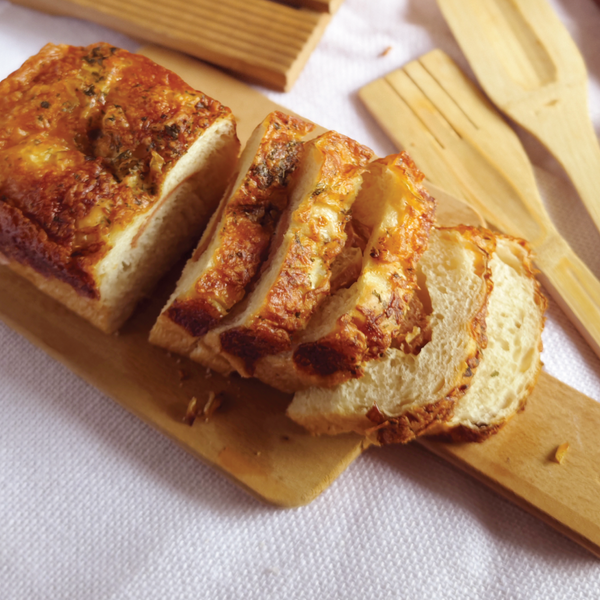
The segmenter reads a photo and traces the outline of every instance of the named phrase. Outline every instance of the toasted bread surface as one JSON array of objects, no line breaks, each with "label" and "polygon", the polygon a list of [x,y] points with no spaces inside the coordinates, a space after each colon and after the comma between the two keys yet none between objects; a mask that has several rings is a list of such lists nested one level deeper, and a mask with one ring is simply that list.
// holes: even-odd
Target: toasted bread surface
[{"label": "toasted bread surface", "polygon": [[291,335],[305,327],[318,304],[329,293],[332,264],[344,247],[347,238],[346,225],[350,218],[350,209],[360,188],[363,172],[374,154],[369,149],[340,134],[330,131],[307,143],[304,160],[297,172],[288,208],[282,217],[267,261],[255,288],[245,304],[235,316],[207,334],[206,343],[228,360],[239,373],[246,377],[254,375],[257,363],[264,357],[291,349]]},{"label": "toasted bread surface", "polygon": [[360,377],[367,361],[380,357],[390,346],[393,339],[407,329],[404,325],[416,283],[416,266],[427,245],[435,210],[435,202],[420,184],[423,177],[406,152],[373,162],[363,177],[363,186],[353,207],[354,218],[370,229],[370,236],[365,250],[360,277],[351,288],[339,292],[323,305],[300,337],[293,354],[294,367],[302,373],[312,376],[312,385],[332,386],[352,377]]},{"label": "toasted bread surface", "polygon": [[[81,297],[96,301],[109,315],[107,328],[114,329],[126,318],[140,298],[205,224],[223,188],[223,176],[228,176],[239,148],[232,115],[225,106],[188,87],[179,77],[146,58],[100,43],[84,48],[48,45],[0,84],[0,250],[10,262],[29,267],[43,277],[68,284]],[[166,240],[152,261],[147,259],[147,251],[159,235]],[[181,221],[185,228],[178,234],[169,234]],[[206,182],[197,172],[209,167]],[[57,290],[63,286],[45,285],[46,291]],[[57,292],[52,295],[62,300],[63,294]]]},{"label": "toasted bread surface", "polygon": [[[188,262],[176,289],[163,311],[151,335],[151,341],[175,351],[189,355],[198,339],[214,326],[242,299],[266,256],[278,220],[287,203],[287,187],[291,175],[296,168],[303,153],[302,138],[314,128],[311,123],[274,111],[256,129],[246,146],[240,160],[238,171],[192,257]],[[166,331],[179,332],[181,339],[167,335]],[[163,323],[168,319],[172,324]]]}]

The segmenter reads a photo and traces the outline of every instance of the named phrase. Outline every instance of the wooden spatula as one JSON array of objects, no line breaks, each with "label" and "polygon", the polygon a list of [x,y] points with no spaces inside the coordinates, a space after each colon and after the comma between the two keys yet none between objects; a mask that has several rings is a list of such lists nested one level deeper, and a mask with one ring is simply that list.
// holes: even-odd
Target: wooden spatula
[{"label": "wooden spatula", "polygon": [[544,275],[549,289],[596,353],[600,356],[600,283],[560,235],[550,220],[539,195],[531,164],[518,138],[493,107],[449,57],[438,49],[360,90],[360,97],[391,138],[411,153],[417,164],[434,183],[477,208],[486,220],[505,233],[529,240],[537,256],[536,263]]},{"label": "wooden spatula", "polygon": [[541,141],[563,166],[572,180],[595,224],[600,230],[600,148],[588,114],[587,95],[587,73],[583,59],[571,37],[549,5],[546,0],[438,0],[438,4],[483,88],[497,106]]}]

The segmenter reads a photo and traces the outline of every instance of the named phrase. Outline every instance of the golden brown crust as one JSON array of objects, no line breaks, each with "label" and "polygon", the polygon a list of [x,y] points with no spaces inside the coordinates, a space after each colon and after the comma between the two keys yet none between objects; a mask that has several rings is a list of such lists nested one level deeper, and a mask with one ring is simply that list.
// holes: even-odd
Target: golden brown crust
[{"label": "golden brown crust", "polygon": [[82,296],[70,285],[58,279],[46,278],[28,265],[8,260],[6,266],[19,275],[33,284],[40,290],[84,318],[98,328],[106,333],[113,333],[120,322],[119,315],[115,316],[111,309],[98,300]]},{"label": "golden brown crust", "polygon": [[379,236],[368,249],[369,255],[363,266],[364,281],[377,281],[380,289],[373,289],[369,283],[364,283],[356,303],[350,311],[339,317],[332,331],[317,341],[301,344],[294,352],[293,359],[296,367],[306,373],[320,378],[319,385],[333,386],[350,378],[362,377],[365,362],[380,357],[401,333],[409,333],[404,325],[416,285],[416,266],[422,254],[426,249],[435,211],[435,202],[421,184],[424,177],[407,154],[403,152],[377,161],[373,166],[388,169],[403,180],[409,192],[404,195],[405,208],[398,197],[398,205],[391,210],[400,211],[395,226],[375,227]]},{"label": "golden brown crust", "polygon": [[455,388],[452,395],[424,406],[416,408],[407,413],[395,418],[385,417],[375,404],[368,412],[366,416],[375,426],[365,432],[368,439],[377,444],[382,445],[397,443],[408,443],[427,429],[433,422],[442,421],[451,416],[456,397],[460,392]]},{"label": "golden brown crust", "polygon": [[83,297],[96,300],[99,296],[93,268],[110,250],[112,236],[127,227],[135,217],[154,209],[166,177],[178,160],[216,119],[231,115],[228,108],[187,86],[177,75],[143,57],[100,43],[83,48],[48,45],[0,84],[0,249],[10,260],[27,265],[42,275],[64,281]]},{"label": "golden brown crust", "polygon": [[[305,328],[319,301],[328,294],[332,263],[344,247],[346,240],[346,224],[350,218],[349,209],[356,193],[362,172],[373,156],[372,151],[352,140],[335,132],[331,131],[306,144],[313,147],[306,153],[316,151],[322,159],[317,187],[310,194],[280,225],[280,231],[294,231],[294,237],[287,250],[276,279],[259,308],[244,325],[231,328],[220,334],[220,344],[225,353],[241,361],[244,366],[240,369],[246,377],[253,373],[257,361],[265,356],[285,351],[291,348],[291,334]],[[322,209],[335,214],[335,219],[325,217]],[[321,268],[315,277],[315,266]]]},{"label": "golden brown crust", "polygon": [[187,356],[193,351],[196,342],[196,338],[192,336],[182,327],[170,319],[162,318],[162,314],[157,320],[150,332],[149,339],[150,343],[157,345],[176,353]]},{"label": "golden brown crust", "polygon": [[[210,260],[210,264],[196,281],[192,290],[181,297],[176,298],[164,315],[185,330],[192,336],[199,337],[215,326],[245,294],[247,289],[265,258],[280,215],[287,204],[287,188],[290,177],[296,168],[303,154],[302,138],[315,128],[313,124],[279,112],[273,112],[263,122],[264,132],[258,150],[244,179],[222,210],[222,225],[219,230],[219,246]],[[197,260],[201,257],[196,253],[192,260]]]}]

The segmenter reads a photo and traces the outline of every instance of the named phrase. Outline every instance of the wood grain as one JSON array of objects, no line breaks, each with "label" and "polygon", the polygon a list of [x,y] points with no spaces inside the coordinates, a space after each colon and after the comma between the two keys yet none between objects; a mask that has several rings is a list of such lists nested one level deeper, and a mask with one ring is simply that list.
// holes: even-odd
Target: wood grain
[{"label": "wood grain", "polygon": [[[284,416],[289,397],[257,382],[235,378],[225,379],[186,359],[173,356],[147,342],[148,334],[175,283],[183,265],[179,264],[158,287],[152,300],[140,309],[117,336],[103,334],[6,268],[0,266],[0,317],[10,326],[95,387],[200,459],[221,471],[252,494],[268,502],[285,507],[295,507],[310,502],[336,478],[361,451],[363,441],[357,436],[350,435],[337,438],[313,438]],[[205,423],[200,417],[191,427],[183,421],[189,401],[195,396],[201,409],[206,402],[210,391],[225,393],[223,406]]]},{"label": "wood grain", "polygon": [[[211,464],[255,496],[282,506],[295,506],[309,502],[328,486],[363,449],[363,441],[355,435],[313,438],[283,416],[289,398],[255,381],[207,376],[205,369],[183,359],[178,359],[147,343],[147,334],[175,282],[181,264],[160,285],[153,299],[140,308],[118,336],[106,336],[4,268],[0,268],[0,315],[3,320],[83,378],[199,458]],[[597,433],[600,422],[600,405],[543,373],[526,411],[512,421],[502,432],[484,444],[452,446],[428,441],[426,446],[562,531],[600,556],[599,514],[595,509],[600,490]],[[243,138],[276,105],[246,86],[205,65],[172,52],[149,47],[142,52],[182,75],[187,81],[231,106],[238,117]],[[226,392],[224,406],[206,423],[199,420],[191,427],[183,423],[188,400],[195,395],[202,407],[209,390]],[[444,197],[446,214],[462,220],[480,220],[477,215],[459,203],[452,207],[452,197]],[[562,466],[548,461],[554,449],[567,440],[571,446]]]},{"label": "wood grain", "polygon": [[576,188],[596,226],[600,231],[600,147],[589,116],[586,67],[578,48],[547,0],[438,0],[438,4],[483,88],[496,105],[504,112],[539,139],[564,167]]},{"label": "wood grain", "polygon": [[333,8],[338,4],[317,0],[309,0],[321,6],[319,11],[291,6],[268,0],[170,0],[164,3],[151,0],[15,0],[19,4],[53,14],[73,16],[92,21],[141,39],[160,44],[184,52],[238,73],[248,79],[285,92],[291,88],[323,33],[332,16],[323,10]]},{"label": "wood grain", "polygon": [[358,94],[382,127],[399,147],[406,148],[426,174],[437,184],[478,209],[486,220],[505,233],[528,240],[536,253],[536,264],[543,274],[548,289],[596,353],[600,356],[600,282],[561,236],[549,217],[539,193],[532,166],[518,137],[489,102],[451,59],[440,50],[435,50],[363,88]]},{"label": "wood grain", "polygon": [[[600,429],[600,404],[543,372],[538,384],[528,402],[525,411],[514,418],[503,431],[482,444],[442,444],[430,441],[420,441],[424,446],[477,478],[508,499],[549,524],[600,557],[600,446],[597,442],[597,433]],[[557,447],[565,442],[569,442],[569,449],[561,465],[553,459]]]},{"label": "wood grain", "polygon": [[292,6],[301,7],[305,7],[316,11],[327,12],[332,14],[336,12],[342,4],[343,0],[280,0],[283,2]]}]

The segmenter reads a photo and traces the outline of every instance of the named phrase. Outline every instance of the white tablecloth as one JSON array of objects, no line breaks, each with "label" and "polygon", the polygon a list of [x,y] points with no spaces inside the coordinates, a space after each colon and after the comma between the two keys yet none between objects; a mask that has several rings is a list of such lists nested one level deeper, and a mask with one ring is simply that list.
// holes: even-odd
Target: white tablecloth
[{"label": "white tablecloth", "polygon": [[[357,460],[325,493],[308,507],[285,511],[263,505],[144,425],[0,322],[0,599],[40,599],[321,598],[457,598],[590,599],[600,597],[600,563],[585,550],[476,482],[416,446],[373,449]],[[358,139],[383,156],[394,149],[362,106],[355,93],[361,86],[433,48],[442,47],[466,69],[467,65],[433,0],[346,0],[290,94],[267,93],[270,97],[313,120]],[[119,34],[85,22],[42,15],[0,0],[0,79],[7,75],[48,41],[81,45],[103,40],[135,51],[137,43]],[[546,371],[600,401],[600,362],[553,302],[544,335]],[[600,238],[558,166],[534,140],[521,133],[533,161],[558,176],[558,193],[548,202],[558,227],[600,277]],[[600,121],[600,9],[590,0],[551,0],[582,51],[590,71],[590,108],[598,133]]]}]

